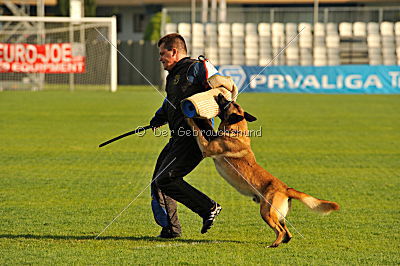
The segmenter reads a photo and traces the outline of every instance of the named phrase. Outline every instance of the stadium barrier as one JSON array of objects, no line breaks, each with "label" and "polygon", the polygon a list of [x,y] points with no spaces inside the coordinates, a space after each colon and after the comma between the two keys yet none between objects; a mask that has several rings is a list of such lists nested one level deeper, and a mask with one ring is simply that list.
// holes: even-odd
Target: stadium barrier
[{"label": "stadium barrier", "polygon": [[138,85],[149,84],[130,64],[135,65],[150,82],[156,86],[161,83],[160,77],[161,69],[161,65],[159,61],[159,52],[156,43],[148,41],[119,41],[117,48],[125,57],[118,56],[118,85]]},{"label": "stadium barrier", "polygon": [[241,92],[308,93],[335,94],[400,94],[400,66],[384,66],[356,65],[330,66],[272,66],[267,68],[260,66],[250,66],[225,65],[217,67],[219,71],[222,75],[231,76]]}]

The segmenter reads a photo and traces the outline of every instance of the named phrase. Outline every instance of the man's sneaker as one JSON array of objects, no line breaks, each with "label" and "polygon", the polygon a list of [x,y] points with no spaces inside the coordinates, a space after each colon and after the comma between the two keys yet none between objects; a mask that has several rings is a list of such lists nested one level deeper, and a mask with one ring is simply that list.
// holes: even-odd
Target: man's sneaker
[{"label": "man's sneaker", "polygon": [[181,236],[181,234],[171,231],[169,228],[163,228],[161,231],[160,235],[156,236],[159,238],[163,238],[168,239],[176,238]]},{"label": "man's sneaker", "polygon": [[216,217],[221,211],[222,207],[217,203],[215,203],[215,205],[213,209],[211,211],[207,217],[203,218],[203,226],[201,230],[202,235],[203,234],[207,232],[211,227],[212,226],[214,221]]}]

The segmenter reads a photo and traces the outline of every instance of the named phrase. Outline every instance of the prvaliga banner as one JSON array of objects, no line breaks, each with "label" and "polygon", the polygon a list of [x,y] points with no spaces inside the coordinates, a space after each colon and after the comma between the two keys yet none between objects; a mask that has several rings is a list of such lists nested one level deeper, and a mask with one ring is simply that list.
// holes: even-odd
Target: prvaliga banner
[{"label": "prvaliga banner", "polygon": [[340,93],[353,94],[400,94],[400,66],[389,66],[351,65],[329,66],[315,67],[317,66],[273,66],[265,68],[261,66],[246,66],[224,65],[217,68],[222,75],[231,76],[234,80],[240,91],[247,92],[257,92],[312,93],[327,93],[336,94]]},{"label": "prvaliga banner", "polygon": [[14,43],[0,43],[0,72],[34,73],[85,73],[85,50],[83,44],[75,43],[54,43],[38,45],[36,44]]}]

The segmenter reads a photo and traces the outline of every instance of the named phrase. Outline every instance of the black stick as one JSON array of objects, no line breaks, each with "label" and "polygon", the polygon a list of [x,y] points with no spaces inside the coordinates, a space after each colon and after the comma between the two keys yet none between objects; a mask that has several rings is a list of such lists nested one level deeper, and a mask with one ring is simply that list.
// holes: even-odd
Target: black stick
[{"label": "black stick", "polygon": [[140,132],[152,128],[150,125],[148,125],[144,127],[141,127],[132,131],[128,132],[116,137],[105,142],[100,144],[99,147],[102,147],[120,139]]}]

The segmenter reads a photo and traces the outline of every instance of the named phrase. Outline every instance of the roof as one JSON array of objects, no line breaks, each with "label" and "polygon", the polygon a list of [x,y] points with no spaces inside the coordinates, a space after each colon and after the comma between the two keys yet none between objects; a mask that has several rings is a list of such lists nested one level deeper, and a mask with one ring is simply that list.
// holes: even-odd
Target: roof
[{"label": "roof", "polygon": [[[96,2],[98,6],[109,6],[124,5],[135,6],[155,4],[164,5],[183,5],[190,6],[191,0],[134,0],[136,1],[128,0],[112,0],[114,1],[106,0],[97,0]],[[313,4],[315,0],[226,0],[226,4]],[[319,0],[319,4],[326,4],[330,3],[332,4],[337,3],[337,4],[360,3],[398,3],[398,0],[337,0]],[[197,5],[201,4],[202,0],[197,0]]]},{"label": "roof", "polygon": [[[36,6],[36,5],[38,1],[36,0],[8,0],[12,3],[20,5],[31,5]],[[45,5],[55,5],[57,4],[57,0],[43,0]],[[6,1],[2,1],[0,2],[5,2]],[[3,4],[5,3],[1,3]]]}]

